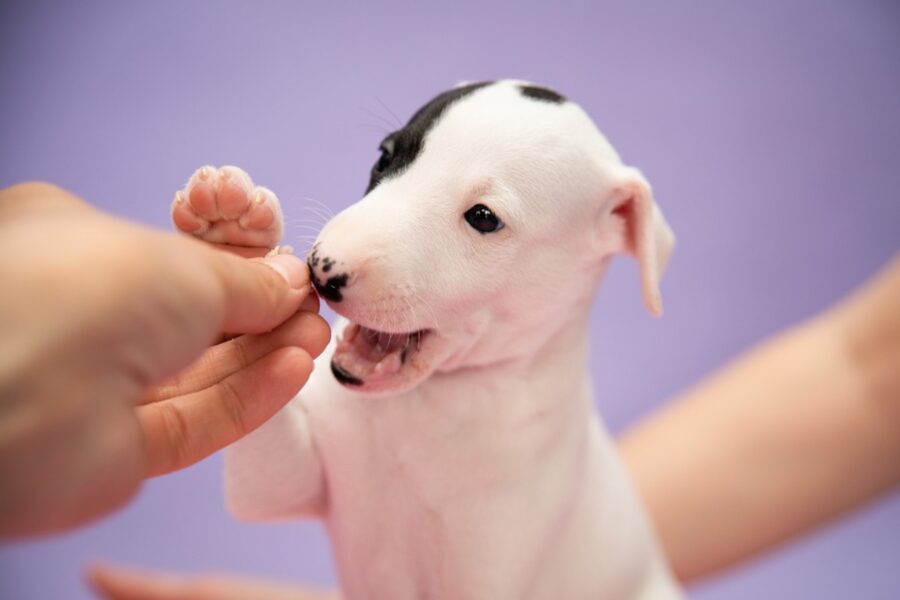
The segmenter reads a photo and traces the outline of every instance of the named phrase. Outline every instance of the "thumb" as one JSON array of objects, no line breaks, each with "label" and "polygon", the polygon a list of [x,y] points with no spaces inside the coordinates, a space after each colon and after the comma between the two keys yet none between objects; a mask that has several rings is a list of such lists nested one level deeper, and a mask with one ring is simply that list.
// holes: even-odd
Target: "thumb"
[{"label": "thumb", "polygon": [[213,272],[219,283],[223,301],[221,331],[244,334],[261,333],[273,329],[296,312],[311,291],[309,270],[305,262],[292,255],[285,254],[250,260],[219,251],[210,249],[208,253]]}]

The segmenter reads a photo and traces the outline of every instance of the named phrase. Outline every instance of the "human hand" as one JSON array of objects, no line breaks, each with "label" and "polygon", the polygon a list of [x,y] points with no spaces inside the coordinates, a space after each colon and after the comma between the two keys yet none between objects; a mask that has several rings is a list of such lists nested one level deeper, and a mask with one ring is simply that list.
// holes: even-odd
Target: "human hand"
[{"label": "human hand", "polygon": [[[263,423],[297,393],[311,373],[313,357],[322,351],[329,337],[328,326],[316,313],[318,302],[310,293],[307,268],[301,260],[284,255],[262,260],[245,260],[186,237],[154,231],[102,214],[63,190],[44,184],[26,184],[0,191],[0,277],[5,291],[0,297],[0,459],[0,537],[61,530],[106,512],[130,498],[146,477],[182,468],[225,446]],[[222,333],[251,334],[208,348]]]}]

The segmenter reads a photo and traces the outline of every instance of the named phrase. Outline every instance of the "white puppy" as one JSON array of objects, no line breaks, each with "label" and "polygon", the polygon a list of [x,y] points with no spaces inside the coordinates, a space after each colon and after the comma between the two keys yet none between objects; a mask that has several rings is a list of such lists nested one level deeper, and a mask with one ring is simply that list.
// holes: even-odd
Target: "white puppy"
[{"label": "white puppy", "polygon": [[[226,451],[226,482],[228,507],[240,518],[258,520],[321,517],[330,531],[345,596],[351,600],[667,599],[680,597],[614,445],[596,413],[586,367],[588,317],[595,291],[611,256],[628,252],[639,260],[644,302],[654,315],[662,311],[658,285],[674,241],[641,173],[626,165],[581,108],[552,91],[516,81],[463,85],[438,96],[383,141],[365,198],[340,213],[323,229],[308,259],[319,294],[344,318],[303,393],[267,423]],[[243,171],[219,171],[255,200],[238,224],[277,233],[280,223],[277,202],[268,190],[255,192]],[[216,218],[199,218],[184,200],[217,174],[206,169],[177,200],[175,220],[184,229],[215,240]]]}]

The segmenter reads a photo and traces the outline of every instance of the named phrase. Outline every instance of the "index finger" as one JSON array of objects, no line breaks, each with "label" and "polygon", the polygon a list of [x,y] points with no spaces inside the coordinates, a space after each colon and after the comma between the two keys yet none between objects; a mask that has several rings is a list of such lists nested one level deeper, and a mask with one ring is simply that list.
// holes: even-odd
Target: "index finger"
[{"label": "index finger", "polygon": [[149,477],[185,468],[232,443],[264,423],[294,397],[307,380],[314,366],[310,355],[298,348],[288,347],[273,352],[208,388],[166,400],[138,407],[138,415],[143,432]]}]

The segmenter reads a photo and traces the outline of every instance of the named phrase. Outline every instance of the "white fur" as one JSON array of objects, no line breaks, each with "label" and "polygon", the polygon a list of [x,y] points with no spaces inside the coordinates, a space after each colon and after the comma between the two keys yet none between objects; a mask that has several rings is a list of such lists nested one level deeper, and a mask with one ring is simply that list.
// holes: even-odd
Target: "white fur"
[{"label": "white fur", "polygon": [[[332,306],[348,318],[385,331],[435,330],[427,360],[415,366],[413,376],[391,388],[360,392],[337,384],[328,367],[334,344],[319,358],[312,380],[290,406],[226,452],[227,501],[235,515],[248,519],[323,518],[332,538],[344,594],[349,600],[476,599],[666,599],[682,597],[664,561],[630,481],[595,410],[586,367],[588,315],[595,291],[611,255],[625,251],[639,258],[645,303],[654,314],[662,310],[657,286],[674,241],[640,173],[625,164],[580,108],[524,98],[509,80],[484,88],[452,105],[429,134],[423,151],[407,171],[384,182],[329,223],[318,238],[320,251],[334,257],[351,276],[343,301]],[[474,231],[461,216],[478,201],[488,205],[503,218],[506,228],[486,236]]]}]

